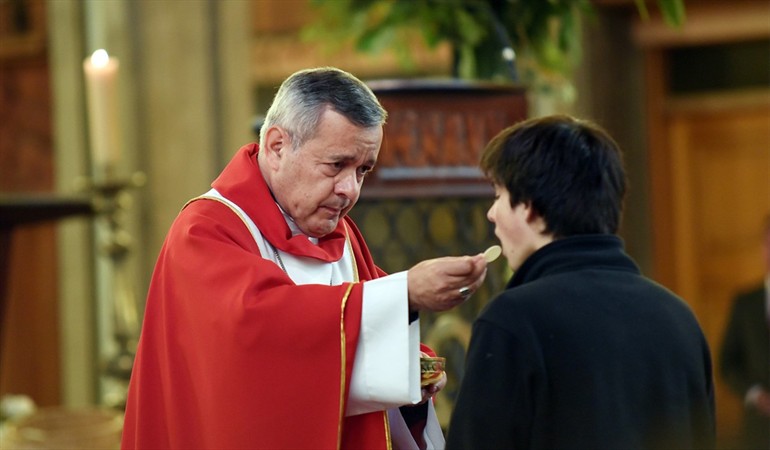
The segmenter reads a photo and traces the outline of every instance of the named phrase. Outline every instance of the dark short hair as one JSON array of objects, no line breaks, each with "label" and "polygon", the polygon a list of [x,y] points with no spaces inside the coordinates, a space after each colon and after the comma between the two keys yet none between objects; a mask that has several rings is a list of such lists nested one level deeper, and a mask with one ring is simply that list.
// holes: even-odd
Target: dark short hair
[{"label": "dark short hair", "polygon": [[480,164],[481,169],[492,182],[507,189],[513,207],[521,203],[530,204],[535,211],[544,218],[547,226],[546,232],[558,238],[582,234],[614,234],[619,229],[626,187],[626,181],[621,150],[612,137],[596,124],[565,115],[554,115],[526,120],[504,130],[491,140],[483,152]]},{"label": "dark short hair", "polygon": [[388,115],[369,87],[350,73],[330,66],[297,71],[288,77],[281,85],[267,113],[261,128],[261,136],[265,136],[265,130],[272,125],[279,125],[288,132],[292,140],[292,145],[295,149],[314,136],[323,113],[330,109],[344,116],[355,125],[362,127],[371,127],[383,125]]}]

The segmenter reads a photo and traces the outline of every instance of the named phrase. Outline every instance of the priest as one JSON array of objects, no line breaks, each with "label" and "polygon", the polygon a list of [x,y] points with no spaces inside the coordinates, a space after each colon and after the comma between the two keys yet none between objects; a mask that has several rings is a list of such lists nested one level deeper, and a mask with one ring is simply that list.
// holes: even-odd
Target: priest
[{"label": "priest", "polygon": [[281,85],[262,125],[259,144],[249,144],[240,149],[213,184],[211,190],[187,203],[173,223],[159,255],[148,294],[141,337],[129,388],[122,445],[123,449],[158,448],[340,449],[443,448],[443,438],[429,398],[445,384],[445,377],[432,385],[421,387],[419,357],[427,351],[419,342],[419,311],[445,311],[463,302],[482,284],[487,267],[482,255],[446,257],[423,261],[405,271],[387,275],[373,261],[361,232],[347,214],[357,201],[366,174],[375,167],[382,140],[386,112],[366,85],[349,73],[333,68],[318,68],[296,72]]}]

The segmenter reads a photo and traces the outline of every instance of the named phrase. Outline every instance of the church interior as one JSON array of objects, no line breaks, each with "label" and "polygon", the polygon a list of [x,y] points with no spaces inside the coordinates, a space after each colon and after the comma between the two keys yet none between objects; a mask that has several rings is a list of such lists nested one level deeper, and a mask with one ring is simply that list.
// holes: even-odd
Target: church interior
[{"label": "church interior", "polygon": [[[677,26],[667,22],[656,1],[646,1],[649,18],[642,15],[635,0],[592,0],[571,46],[577,55],[570,69],[556,74],[538,68],[524,51],[512,61],[519,73],[469,78],[458,72],[458,52],[446,41],[433,45],[414,37],[402,48],[364,49],[317,25],[325,18],[313,0],[0,0],[0,419],[4,427],[13,426],[12,411],[32,411],[42,429],[70,419],[69,438],[111,446],[120,432],[120,416],[152,269],[170,223],[187,200],[203,193],[240,146],[258,140],[257,128],[280,82],[297,69],[335,65],[368,82],[390,115],[377,172],[364,185],[360,201],[350,213],[362,231],[377,263],[386,271],[398,271],[429,257],[477,253],[497,242],[485,217],[493,194],[475,165],[483,145],[497,130],[528,117],[560,112],[590,119],[605,127],[622,146],[630,185],[620,235],[644,273],[686,299],[706,334],[716,366],[733,295],[763,278],[760,238],[770,203],[770,3],[763,0],[685,0],[684,21]],[[484,287],[461,308],[423,318],[423,340],[447,358],[448,385],[436,404],[440,423],[447,424],[473,319],[511,275],[499,260],[491,266]],[[728,390],[715,369],[718,447],[730,448],[742,414],[742,399]],[[116,64],[111,72],[93,73],[95,51],[105,49]],[[484,48],[477,58],[501,58],[499,49]]]}]

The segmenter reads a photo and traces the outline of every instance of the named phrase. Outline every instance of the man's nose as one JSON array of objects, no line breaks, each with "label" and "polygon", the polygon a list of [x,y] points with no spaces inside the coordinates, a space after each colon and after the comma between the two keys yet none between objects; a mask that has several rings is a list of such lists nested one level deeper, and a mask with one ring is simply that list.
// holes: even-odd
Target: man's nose
[{"label": "man's nose", "polygon": [[341,173],[339,177],[337,178],[335,186],[335,193],[339,195],[343,195],[351,200],[355,200],[357,198],[360,187],[355,171],[350,171],[352,172]]}]

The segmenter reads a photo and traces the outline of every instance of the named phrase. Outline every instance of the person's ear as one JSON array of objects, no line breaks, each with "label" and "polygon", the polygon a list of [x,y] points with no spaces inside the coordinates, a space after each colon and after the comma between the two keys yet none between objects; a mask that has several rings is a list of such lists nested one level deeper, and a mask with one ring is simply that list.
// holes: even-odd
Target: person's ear
[{"label": "person's ear", "polygon": [[278,163],[284,153],[283,150],[288,148],[289,139],[287,133],[280,127],[275,125],[268,128],[265,135],[265,148],[260,150],[265,152],[268,161],[272,166]]},{"label": "person's ear", "polygon": [[531,202],[526,202],[524,206],[526,214],[527,222],[533,230],[540,234],[544,233],[547,229],[547,225],[544,218],[536,211]]},{"label": "person's ear", "polygon": [[280,126],[274,125],[266,129],[266,137],[265,142],[266,150],[273,152],[279,152],[288,145],[288,134]]}]

